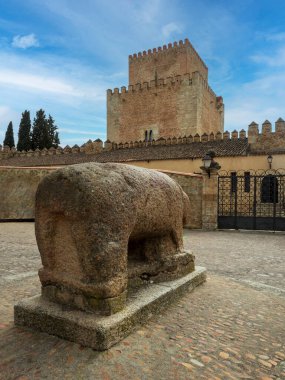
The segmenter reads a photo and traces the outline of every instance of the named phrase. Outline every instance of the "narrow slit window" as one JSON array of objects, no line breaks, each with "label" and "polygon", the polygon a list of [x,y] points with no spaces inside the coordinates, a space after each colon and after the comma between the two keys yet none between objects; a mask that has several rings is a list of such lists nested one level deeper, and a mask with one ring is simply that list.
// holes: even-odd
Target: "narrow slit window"
[{"label": "narrow slit window", "polygon": [[250,183],[251,179],[250,176],[250,172],[245,172],[244,175],[244,192],[245,192],[249,193],[250,191]]},{"label": "narrow slit window", "polygon": [[145,134],[145,142],[149,141],[148,140],[148,132],[146,129]]},{"label": "narrow slit window", "polygon": [[234,193],[237,191],[237,179],[236,172],[231,172],[231,192]]}]

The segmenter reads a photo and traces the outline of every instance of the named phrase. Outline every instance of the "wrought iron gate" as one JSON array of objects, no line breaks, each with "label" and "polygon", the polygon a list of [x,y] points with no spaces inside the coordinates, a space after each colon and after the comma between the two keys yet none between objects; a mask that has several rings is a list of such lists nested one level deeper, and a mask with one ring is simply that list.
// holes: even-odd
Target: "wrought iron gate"
[{"label": "wrought iron gate", "polygon": [[218,227],[224,229],[237,229],[285,231],[285,170],[279,170],[259,171],[255,172],[251,171],[237,172],[220,172],[218,179]]}]

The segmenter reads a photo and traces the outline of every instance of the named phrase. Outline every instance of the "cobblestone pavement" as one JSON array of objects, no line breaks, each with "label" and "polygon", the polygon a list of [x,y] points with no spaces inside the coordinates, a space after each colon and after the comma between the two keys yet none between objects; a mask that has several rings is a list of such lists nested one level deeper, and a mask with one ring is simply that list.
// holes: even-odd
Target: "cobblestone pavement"
[{"label": "cobblestone pavement", "polygon": [[267,290],[278,294],[285,297],[285,233],[275,233],[267,232],[261,233],[228,231],[206,232],[185,230],[184,236],[185,244],[185,248],[193,250],[196,256],[196,264],[206,266],[209,272],[228,277],[257,288]]},{"label": "cobblestone pavement", "polygon": [[18,300],[39,293],[39,283],[36,272],[40,262],[33,233],[33,224],[22,223],[14,224],[0,224],[0,258],[1,262],[0,275],[0,379],[101,379],[105,380],[112,379],[208,379],[250,379],[254,380],[285,379],[285,300],[283,296],[284,284],[284,257],[285,235],[249,233],[185,231],[185,242],[196,254],[197,264],[207,266],[209,273],[207,282],[192,293],[178,300],[168,309],[160,315],[154,316],[150,322],[106,352],[100,352],[45,334],[14,327],[13,322],[13,305]]}]

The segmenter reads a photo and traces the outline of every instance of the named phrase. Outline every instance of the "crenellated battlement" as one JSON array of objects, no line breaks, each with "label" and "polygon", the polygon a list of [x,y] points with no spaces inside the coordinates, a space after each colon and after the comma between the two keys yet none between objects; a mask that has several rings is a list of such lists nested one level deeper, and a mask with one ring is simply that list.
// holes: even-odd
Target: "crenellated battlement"
[{"label": "crenellated battlement", "polygon": [[188,39],[187,38],[183,41],[181,40],[178,42],[170,43],[157,48],[146,50],[129,56],[129,84],[133,85],[140,82],[146,82],[160,78],[166,78],[175,75],[181,75],[198,71],[204,78],[207,82],[208,76],[208,69],[203,61]]},{"label": "crenellated battlement", "polygon": [[248,130],[248,140],[253,150],[266,150],[268,151],[276,149],[285,149],[285,121],[280,117],[275,123],[275,131],[273,131],[272,125],[270,121],[266,120],[262,123],[261,130],[259,130],[259,125],[254,121],[249,125]]},{"label": "crenellated battlement", "polygon": [[220,95],[218,98],[212,89],[208,84],[208,83],[199,72],[196,71],[191,74],[187,74],[171,76],[166,78],[160,78],[156,80],[152,80],[148,82],[138,83],[134,85],[123,86],[119,89],[120,88],[108,89],[107,92],[107,96],[126,94],[135,94],[146,91],[150,91],[154,89],[165,88],[171,88],[171,86],[184,85],[190,85],[188,86],[194,85],[201,82],[202,87],[208,91],[213,97],[217,97],[219,103],[223,103],[223,99]]},{"label": "crenellated battlement", "polygon": [[[108,140],[104,142],[100,139],[94,141],[89,140],[81,146],[75,145],[71,147],[68,145],[63,148],[62,147],[39,150],[18,151],[14,148],[10,149],[9,147],[0,145],[0,160],[15,157],[35,157],[59,155],[92,155],[122,149],[133,149],[149,147],[154,149],[158,146],[188,145],[200,143],[206,143],[218,141],[228,141],[247,140],[252,152],[264,152],[285,151],[285,121],[280,118],[275,123],[275,131],[273,131],[271,123],[267,120],[263,123],[261,133],[259,133],[259,127],[257,123],[253,122],[248,126],[248,131],[243,129],[239,131],[235,130],[231,132],[226,131],[222,133],[220,132],[207,134],[207,133],[184,136],[177,136],[166,138],[161,137],[156,140],[148,141],[132,141],[116,143]],[[191,151],[191,146],[188,147]]]},{"label": "crenellated battlement", "polygon": [[155,55],[161,53],[169,52],[169,50],[180,48],[183,48],[187,46],[192,46],[187,38],[184,41],[184,43],[181,39],[179,42],[168,43],[167,45],[163,45],[162,47],[157,47],[152,49],[148,49],[146,52],[145,50],[141,52],[135,53],[131,55],[129,55],[129,59],[131,60],[142,59],[149,56]]},{"label": "crenellated battlement", "polygon": [[[129,93],[135,93],[147,90],[150,90],[154,88],[165,87],[171,85],[183,84],[190,85],[192,84],[192,78],[194,77],[189,74],[186,74],[182,75],[178,75],[165,78],[161,78],[156,80],[152,80],[148,82],[138,83],[134,85],[129,85],[128,87],[124,86],[121,87],[121,89],[117,88],[112,89],[114,90],[108,89],[107,91],[107,95],[117,95]],[[196,73],[192,73],[195,74],[196,76]],[[200,76],[199,72],[198,75]]]},{"label": "crenellated battlement", "polygon": [[222,97],[218,97],[208,84],[208,68],[187,38],[183,41],[166,44],[157,48],[142,51],[129,56],[129,86],[107,90],[107,138],[118,143],[122,140],[135,140],[144,139],[144,134],[151,133],[153,138],[176,135],[180,134],[184,135],[214,131],[223,131],[224,119],[224,110]]},{"label": "crenellated battlement", "polygon": [[175,50],[189,48],[192,50],[196,57],[201,63],[204,67],[206,69],[208,68],[207,67],[193,46],[190,42],[188,38],[185,38],[184,41],[180,40],[179,42],[168,43],[167,45],[160,46],[156,48],[145,50],[141,52],[136,53],[129,55],[129,62],[146,60],[153,57],[158,55],[172,53],[174,49]]},{"label": "crenellated battlement", "polygon": [[[205,88],[212,96],[216,97],[216,95],[215,93],[210,86],[209,87],[208,81],[206,81],[200,73],[196,72],[194,73],[193,73],[197,79],[201,82],[203,88]],[[221,102],[223,102],[223,98],[220,96],[218,97]]]}]

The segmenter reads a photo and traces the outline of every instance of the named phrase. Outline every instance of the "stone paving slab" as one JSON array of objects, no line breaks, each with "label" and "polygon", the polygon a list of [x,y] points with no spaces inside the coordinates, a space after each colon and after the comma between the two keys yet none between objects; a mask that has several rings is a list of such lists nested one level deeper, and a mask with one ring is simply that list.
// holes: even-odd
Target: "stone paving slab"
[{"label": "stone paving slab", "polygon": [[220,231],[211,232],[184,230],[185,249],[192,249],[196,257],[196,264],[205,266],[209,272],[224,276],[252,286],[259,289],[266,289],[282,296],[285,296],[285,233],[258,232]]},{"label": "stone paving slab", "polygon": [[40,295],[22,300],[14,306],[14,324],[20,327],[30,327],[36,331],[48,333],[101,351],[109,348],[127,336],[134,330],[147,322],[150,318],[169,306],[169,304],[183,295],[192,291],[199,285],[206,281],[206,269],[201,267],[196,267],[195,271],[181,278],[174,280],[165,282],[149,284],[136,290],[135,289],[128,295],[126,306],[123,310],[110,316],[101,316],[72,309],[68,307],[51,302],[45,299]]},{"label": "stone paving slab", "polygon": [[[38,294],[40,285],[37,275],[19,276],[19,274],[36,271],[39,265],[39,257],[29,260],[27,265],[21,258],[21,253],[25,252],[23,258],[34,257],[36,250],[32,224],[17,225],[0,225],[0,259],[6,276],[13,275],[1,283],[0,292],[0,380],[21,379],[133,379],[178,379],[210,380],[229,379],[250,379],[254,380],[285,379],[285,299],[276,292],[253,287],[243,282],[244,279],[255,280],[260,278],[259,282],[279,288],[284,287],[283,277],[274,278],[274,274],[284,274],[284,235],[256,234],[243,234],[227,232],[206,233],[197,231],[186,232],[186,247],[192,249],[196,255],[198,264],[207,266],[209,270],[207,282],[171,305],[168,309],[152,318],[147,324],[107,351],[100,352],[42,333],[36,333],[31,330],[15,327],[13,321],[13,306],[18,300]],[[275,257],[282,265],[275,265]],[[265,272],[268,276],[256,276]],[[8,268],[13,269],[12,275]]]}]

